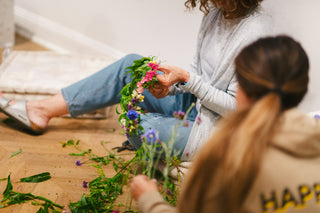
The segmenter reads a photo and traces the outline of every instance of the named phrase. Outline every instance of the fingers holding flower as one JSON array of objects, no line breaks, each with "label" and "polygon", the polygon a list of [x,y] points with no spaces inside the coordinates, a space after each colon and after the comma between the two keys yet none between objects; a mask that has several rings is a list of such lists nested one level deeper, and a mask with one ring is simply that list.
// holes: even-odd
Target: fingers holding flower
[{"label": "fingers holding flower", "polygon": [[140,197],[142,194],[152,191],[158,191],[158,188],[155,179],[150,180],[147,176],[143,175],[136,175],[138,176],[134,177],[130,185],[131,187],[131,193],[132,197],[136,202]]},{"label": "fingers holding flower", "polygon": [[156,75],[156,76],[158,80],[158,84],[162,86],[169,87],[177,83],[181,83],[188,82],[190,77],[190,73],[185,70],[181,68],[174,66],[164,65],[160,65],[158,68],[158,70],[163,72],[164,73],[163,75],[157,74]]},{"label": "fingers holding flower", "polygon": [[156,85],[155,83],[155,87],[151,87],[149,88],[149,92],[155,97],[159,99],[159,98],[163,98],[167,96],[170,92],[171,91],[171,87],[156,87]]}]

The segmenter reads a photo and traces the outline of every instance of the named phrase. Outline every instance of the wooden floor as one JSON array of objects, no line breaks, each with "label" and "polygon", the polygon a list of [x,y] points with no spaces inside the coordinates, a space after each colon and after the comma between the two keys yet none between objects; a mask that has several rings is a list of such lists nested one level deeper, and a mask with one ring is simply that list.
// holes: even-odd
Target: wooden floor
[{"label": "wooden floor", "polygon": [[[110,118],[99,120],[60,118],[55,118],[50,121],[48,129],[43,135],[37,136],[30,135],[22,131],[18,131],[6,122],[6,116],[0,112],[0,178],[6,178],[10,173],[14,191],[23,192],[43,196],[61,205],[68,206],[69,202],[79,201],[83,193],[89,193],[89,189],[82,188],[82,181],[89,182],[98,176],[96,169],[86,163],[81,166],[76,166],[74,161],[79,160],[82,162],[87,161],[88,157],[82,157],[70,156],[69,153],[78,152],[74,147],[69,147],[63,148],[61,142],[65,142],[71,139],[76,140],[80,140],[80,146],[83,150],[92,149],[92,153],[102,156],[106,155],[106,151],[101,146],[101,141],[110,142],[106,145],[110,150],[116,146],[120,146],[122,142],[127,138],[121,134],[121,129],[117,121],[118,118],[113,107],[110,111]],[[46,50],[46,49],[18,35],[17,34],[15,50]],[[40,183],[23,183],[19,182],[20,178],[37,174],[44,172],[50,172],[52,176],[50,180]],[[18,212],[29,213],[36,212],[39,208],[32,205],[29,203],[17,205],[11,207],[0,209],[0,212]],[[105,175],[110,176],[114,175],[112,166],[104,168]],[[0,193],[2,194],[6,186],[6,181],[0,181]],[[20,149],[21,153],[11,158],[10,155]],[[121,199],[126,199],[126,195]],[[0,201],[2,197],[0,194]],[[131,153],[127,151],[125,153]]]}]

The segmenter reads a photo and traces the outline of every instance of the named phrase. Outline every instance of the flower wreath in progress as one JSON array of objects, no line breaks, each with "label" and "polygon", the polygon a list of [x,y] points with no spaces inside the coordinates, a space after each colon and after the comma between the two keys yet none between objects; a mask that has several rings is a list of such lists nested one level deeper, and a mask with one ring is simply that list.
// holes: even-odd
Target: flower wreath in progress
[{"label": "flower wreath in progress", "polygon": [[144,113],[143,109],[137,104],[144,101],[143,91],[149,87],[153,87],[154,83],[158,81],[156,75],[159,65],[154,59],[156,57],[144,57],[139,60],[135,60],[131,66],[126,68],[127,72],[131,74],[132,81],[123,87],[120,93],[121,96],[120,101],[120,105],[122,113],[118,112],[116,113],[120,114],[119,118],[119,122],[122,128],[124,129],[126,137],[130,137],[134,134],[138,135],[138,130],[144,131],[143,127],[139,125],[141,120],[140,115]]}]

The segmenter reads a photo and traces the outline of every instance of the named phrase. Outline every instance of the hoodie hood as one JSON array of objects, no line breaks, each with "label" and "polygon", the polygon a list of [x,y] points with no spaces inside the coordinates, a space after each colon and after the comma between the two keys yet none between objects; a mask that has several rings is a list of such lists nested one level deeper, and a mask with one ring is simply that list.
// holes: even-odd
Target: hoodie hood
[{"label": "hoodie hood", "polygon": [[297,109],[292,109],[285,112],[280,124],[280,126],[275,133],[273,138],[272,143],[275,147],[296,157],[316,157],[320,156],[320,119],[306,115],[307,114]]}]

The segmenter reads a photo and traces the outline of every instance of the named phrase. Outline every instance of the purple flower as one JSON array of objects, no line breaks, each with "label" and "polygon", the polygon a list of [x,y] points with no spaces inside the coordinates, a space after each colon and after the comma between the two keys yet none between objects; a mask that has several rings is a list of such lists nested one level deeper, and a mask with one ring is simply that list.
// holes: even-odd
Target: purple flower
[{"label": "purple flower", "polygon": [[173,116],[178,119],[181,120],[183,120],[185,115],[185,113],[184,112],[179,110],[178,112],[176,111],[173,112]]},{"label": "purple flower", "polygon": [[118,211],[114,210],[113,213],[120,213]]},{"label": "purple flower", "polygon": [[75,162],[76,166],[81,166],[83,164],[79,161],[81,160],[76,160]]},{"label": "purple flower", "polygon": [[320,119],[320,115],[317,114],[313,116],[315,117],[313,118]]},{"label": "purple flower", "polygon": [[134,120],[138,118],[139,116],[138,112],[134,111],[135,110],[131,110],[127,112],[127,116],[130,120]]},{"label": "purple flower", "polygon": [[134,97],[134,99],[133,97],[131,101],[132,103],[134,106],[137,102],[137,99]]},{"label": "purple flower", "polygon": [[133,106],[129,104],[127,104],[127,108],[128,110],[132,110],[133,108]]},{"label": "purple flower", "polygon": [[146,141],[149,143],[154,143],[156,142],[158,138],[157,139],[157,134],[155,130],[151,129],[149,130],[143,135],[142,134],[142,138],[146,138]]},{"label": "purple flower", "polygon": [[172,196],[173,196],[173,192],[169,189],[167,189],[166,192],[167,195]]},{"label": "purple flower", "polygon": [[82,183],[82,187],[84,188],[88,188],[88,182],[84,181]]}]

